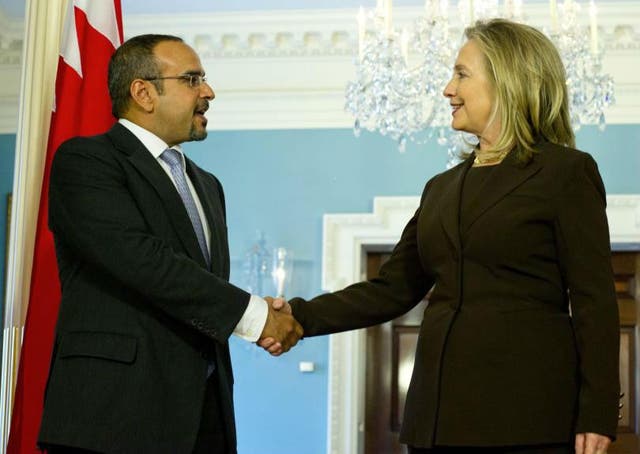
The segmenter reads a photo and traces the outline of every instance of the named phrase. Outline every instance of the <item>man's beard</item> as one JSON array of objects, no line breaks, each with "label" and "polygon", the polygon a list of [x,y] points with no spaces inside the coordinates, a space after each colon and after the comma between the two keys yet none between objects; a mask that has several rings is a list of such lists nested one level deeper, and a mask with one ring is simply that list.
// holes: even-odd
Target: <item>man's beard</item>
[{"label": "man's beard", "polygon": [[207,136],[208,132],[207,132],[206,128],[204,128],[200,131],[196,129],[195,125],[192,125],[189,136],[190,136],[190,141],[200,141],[204,140]]}]

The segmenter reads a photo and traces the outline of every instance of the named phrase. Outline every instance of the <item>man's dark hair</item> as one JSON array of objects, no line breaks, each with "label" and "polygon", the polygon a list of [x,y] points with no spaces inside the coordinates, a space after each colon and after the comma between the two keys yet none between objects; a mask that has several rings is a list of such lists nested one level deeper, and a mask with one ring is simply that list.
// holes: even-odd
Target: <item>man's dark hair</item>
[{"label": "man's dark hair", "polygon": [[[147,79],[161,76],[158,63],[153,53],[155,46],[161,42],[168,41],[184,42],[181,38],[172,35],[146,34],[130,38],[119,47],[110,59],[108,70],[108,88],[112,103],[112,113],[116,118],[120,118],[128,108],[130,97],[130,83],[137,78]],[[152,81],[159,93],[163,91],[162,79]]]}]

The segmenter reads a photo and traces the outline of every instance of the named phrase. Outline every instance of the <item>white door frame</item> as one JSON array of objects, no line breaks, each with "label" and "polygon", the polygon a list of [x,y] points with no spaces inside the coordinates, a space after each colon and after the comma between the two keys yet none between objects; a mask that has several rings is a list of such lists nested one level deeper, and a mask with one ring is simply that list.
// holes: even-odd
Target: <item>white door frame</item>
[{"label": "white door frame", "polygon": [[[339,214],[324,214],[323,242],[322,286],[325,291],[334,291],[366,278],[365,255],[367,250],[393,245],[399,240],[403,228],[419,205],[419,197],[375,197],[373,204],[373,213]],[[364,449],[364,429],[366,350],[365,329],[331,335],[329,342],[328,419],[327,454],[362,454]],[[634,247],[640,249],[640,194],[628,195],[611,195],[607,197],[607,210],[612,244],[618,248]]]}]

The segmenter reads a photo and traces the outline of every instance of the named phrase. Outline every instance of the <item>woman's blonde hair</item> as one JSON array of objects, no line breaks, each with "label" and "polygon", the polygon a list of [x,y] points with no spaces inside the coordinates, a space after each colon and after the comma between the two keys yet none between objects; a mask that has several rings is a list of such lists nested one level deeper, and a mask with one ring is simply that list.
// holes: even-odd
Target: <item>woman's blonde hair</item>
[{"label": "woman's blonde hair", "polygon": [[475,42],[484,54],[487,71],[495,89],[496,105],[495,113],[501,121],[501,129],[497,140],[491,148],[496,151],[515,150],[523,161],[529,160],[534,152],[533,144],[541,139],[575,148],[575,138],[570,121],[565,69],[556,47],[544,34],[532,27],[502,19],[493,19],[485,22],[480,21],[465,30],[466,38]]}]

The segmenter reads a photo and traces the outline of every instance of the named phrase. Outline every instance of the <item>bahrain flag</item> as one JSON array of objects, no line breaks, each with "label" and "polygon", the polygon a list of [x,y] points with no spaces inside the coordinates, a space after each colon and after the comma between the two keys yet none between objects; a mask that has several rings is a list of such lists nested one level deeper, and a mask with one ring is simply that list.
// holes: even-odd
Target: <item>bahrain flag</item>
[{"label": "bahrain flag", "polygon": [[30,293],[20,359],[10,433],[7,449],[8,454],[39,453],[36,444],[42,413],[46,381],[48,373],[60,298],[60,292],[53,237],[47,226],[48,189],[50,168],[55,151],[62,142],[74,136],[83,135],[94,135],[105,131],[116,121],[111,112],[111,105],[107,84],[107,72],[109,59],[123,39],[122,18],[120,0],[74,0],[69,2],[56,78],[55,101],[51,118],[37,226]]}]

